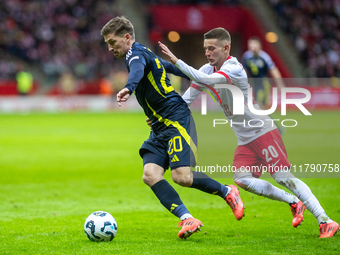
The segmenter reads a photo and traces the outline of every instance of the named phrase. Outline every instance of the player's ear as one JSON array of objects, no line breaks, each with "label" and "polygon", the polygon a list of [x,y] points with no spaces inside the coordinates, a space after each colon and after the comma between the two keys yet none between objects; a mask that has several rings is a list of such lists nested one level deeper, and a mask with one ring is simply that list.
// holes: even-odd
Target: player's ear
[{"label": "player's ear", "polygon": [[126,42],[127,42],[131,40],[131,38],[130,34],[126,33],[124,37]]},{"label": "player's ear", "polygon": [[230,52],[230,45],[226,43],[224,46],[225,51]]}]

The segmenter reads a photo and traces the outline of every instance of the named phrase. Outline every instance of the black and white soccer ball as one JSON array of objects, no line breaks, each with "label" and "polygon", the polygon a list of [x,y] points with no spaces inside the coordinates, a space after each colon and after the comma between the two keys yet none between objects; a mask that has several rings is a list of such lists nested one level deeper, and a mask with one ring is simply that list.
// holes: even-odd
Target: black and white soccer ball
[{"label": "black and white soccer ball", "polygon": [[90,240],[93,241],[97,242],[108,241],[112,241],[116,235],[117,233],[117,223],[113,216],[110,213],[102,211],[98,211],[89,215],[85,221],[84,227],[85,233]]}]

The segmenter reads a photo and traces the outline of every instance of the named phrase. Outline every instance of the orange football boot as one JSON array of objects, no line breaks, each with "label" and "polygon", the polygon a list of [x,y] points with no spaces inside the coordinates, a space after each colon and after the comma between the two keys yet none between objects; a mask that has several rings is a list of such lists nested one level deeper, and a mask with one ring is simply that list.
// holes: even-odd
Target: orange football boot
[{"label": "orange football boot", "polygon": [[225,200],[232,210],[237,220],[241,220],[244,215],[244,206],[243,202],[240,197],[239,191],[237,187],[233,185],[228,185],[231,189],[230,193],[226,196]]},{"label": "orange football boot", "polygon": [[306,208],[300,200],[299,202],[292,204],[290,209],[293,215],[292,225],[296,228],[297,226],[301,225],[301,223],[303,220],[303,215],[304,211]]},{"label": "orange football boot", "polygon": [[182,228],[179,232],[178,234],[179,238],[184,239],[185,239],[189,237],[194,233],[198,231],[201,231],[201,226],[203,226],[202,222],[197,219],[193,218],[187,218],[179,223],[178,227],[181,226],[182,226]]},{"label": "orange football boot", "polygon": [[318,238],[326,238],[334,236],[339,230],[339,224],[334,221],[333,221],[329,223],[321,223],[320,226],[319,230],[320,232],[320,237]]}]

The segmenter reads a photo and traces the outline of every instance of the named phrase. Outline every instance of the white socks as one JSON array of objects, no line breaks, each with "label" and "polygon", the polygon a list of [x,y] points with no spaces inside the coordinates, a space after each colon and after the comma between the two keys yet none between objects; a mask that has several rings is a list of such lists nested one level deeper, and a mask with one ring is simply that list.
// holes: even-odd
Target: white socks
[{"label": "white socks", "polygon": [[318,224],[320,225],[322,223],[330,223],[334,221],[332,220],[324,213],[322,214],[321,215],[317,217]]},{"label": "white socks", "polygon": [[314,216],[318,221],[318,223],[322,222],[326,222],[328,223],[332,221],[325,213],[324,209],[321,206],[319,202],[316,198],[312,193],[310,189],[304,182],[299,179],[294,177],[290,172],[277,172],[273,174],[273,177],[277,182],[285,187],[295,194],[304,204],[306,207]]},{"label": "white socks", "polygon": [[272,175],[276,182],[290,190],[295,196],[280,189],[274,186],[270,183],[264,180],[259,179],[252,177],[252,173],[247,172],[239,173],[235,176],[235,183],[244,189],[255,194],[269,198],[273,200],[282,201],[291,204],[299,201],[299,200],[303,202],[307,209],[312,213],[319,223],[324,222],[328,223],[333,221],[325,214],[325,212],[316,198],[312,193],[310,189],[305,183],[300,180],[296,178],[289,172],[283,172],[279,171]]},{"label": "white socks", "polygon": [[180,218],[181,222],[182,221],[188,218],[193,218],[193,217],[190,213],[187,213],[183,214]]},{"label": "white socks", "polygon": [[267,181],[260,179],[254,178],[251,173],[244,173],[236,175],[238,177],[234,179],[237,185],[246,190],[255,194],[269,198],[273,200],[282,201],[291,204],[300,200],[295,196],[286,192],[285,191],[274,186],[270,183]]},{"label": "white socks", "polygon": [[224,197],[225,199],[226,197],[227,196],[230,194],[231,190],[231,187],[230,189],[229,185],[224,186],[228,189],[228,191]]}]

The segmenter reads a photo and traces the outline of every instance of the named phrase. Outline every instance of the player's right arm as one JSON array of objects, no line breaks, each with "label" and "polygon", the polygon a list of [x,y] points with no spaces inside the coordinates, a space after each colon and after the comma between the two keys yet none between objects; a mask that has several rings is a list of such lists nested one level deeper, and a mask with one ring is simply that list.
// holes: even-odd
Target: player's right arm
[{"label": "player's right arm", "polygon": [[168,56],[169,59],[171,63],[175,64],[181,71],[194,81],[198,83],[202,83],[204,84],[211,85],[225,83],[230,83],[225,75],[224,75],[220,73],[206,74],[188,65],[184,62],[180,60],[169,50],[167,46],[159,42],[159,46],[161,47],[163,53]]},{"label": "player's right arm", "polygon": [[127,83],[123,89],[117,93],[117,102],[119,106],[121,106],[121,102],[126,102],[129,98],[130,95],[134,92],[143,76],[144,76],[145,62],[144,58],[141,56],[136,56],[132,58],[130,58],[129,65],[130,70],[129,75],[129,77]]},{"label": "player's right arm", "polygon": [[173,64],[160,58],[160,61],[164,67],[167,73],[170,73],[183,78],[190,80],[190,78],[183,73],[180,69]]},{"label": "player's right arm", "polygon": [[227,78],[223,74],[219,73],[206,74],[190,66],[183,61],[181,60],[176,61],[176,66],[184,73],[194,81],[198,83],[200,83],[204,85],[207,84],[207,85],[222,84],[230,83]]},{"label": "player's right arm", "polygon": [[118,106],[121,106],[121,102],[126,102],[129,98],[130,94],[128,89],[127,88],[123,88],[122,90],[117,93],[117,102]]}]

